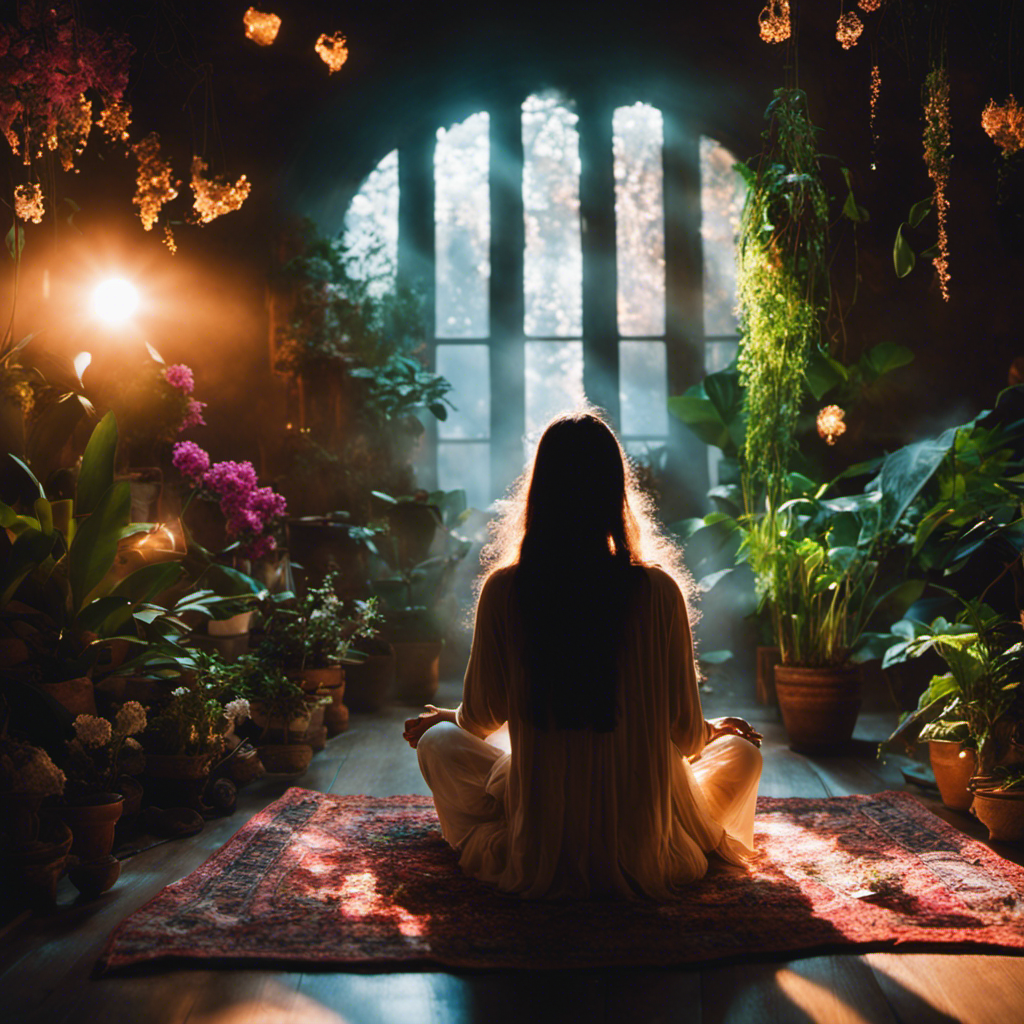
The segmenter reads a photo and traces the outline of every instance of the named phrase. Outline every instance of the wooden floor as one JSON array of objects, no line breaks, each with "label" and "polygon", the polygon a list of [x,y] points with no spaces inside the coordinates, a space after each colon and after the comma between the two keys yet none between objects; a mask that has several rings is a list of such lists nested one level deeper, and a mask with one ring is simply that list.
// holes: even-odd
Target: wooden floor
[{"label": "wooden floor", "polygon": [[[96,901],[77,904],[68,883],[62,883],[60,908],[49,916],[32,918],[6,938],[0,951],[0,1020],[54,1024],[125,1024],[324,1024],[341,1021],[366,1024],[556,1021],[649,1024],[656,1022],[751,1022],[755,1024],[936,1024],[955,1020],[980,1024],[1020,1024],[1024,1019],[1024,957],[918,953],[847,954],[747,963],[738,966],[517,973],[445,971],[380,973],[174,969],[132,977],[92,979],[89,973],[108,933],[122,920],[166,885],[193,870],[259,809],[294,782],[279,778],[262,779],[243,790],[234,816],[209,823],[200,836],[156,846],[125,861],[122,876],[115,888]],[[385,795],[427,791],[417,770],[414,754],[401,739],[401,723],[411,710],[396,707],[376,715],[353,716],[350,731],[330,741],[297,784],[333,793]],[[745,709],[765,734],[762,794],[774,796],[841,795],[907,787],[895,766],[875,763],[870,742],[883,736],[894,716],[861,715],[859,756],[811,760],[789,751],[773,710]],[[980,838],[981,831],[973,820],[946,810],[943,816]],[[458,684],[444,684],[437,702],[451,706],[458,701]],[[744,713],[744,709],[717,707],[714,693],[705,700],[705,714]]]}]

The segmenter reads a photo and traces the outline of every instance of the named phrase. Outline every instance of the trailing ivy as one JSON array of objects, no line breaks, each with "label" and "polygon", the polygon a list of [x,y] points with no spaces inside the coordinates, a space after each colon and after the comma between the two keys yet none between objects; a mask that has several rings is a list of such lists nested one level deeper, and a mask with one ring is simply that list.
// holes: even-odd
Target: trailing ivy
[{"label": "trailing ivy", "polygon": [[749,185],[742,216],[738,258],[738,295],[741,331],[739,359],[740,380],[746,389],[747,428],[743,456],[748,497],[765,487],[774,505],[785,476],[802,395],[809,351],[819,334],[822,297],[826,283],[827,197],[820,173],[814,127],[807,114],[805,93],[797,89],[777,89],[765,115],[770,124],[763,134],[765,144],[755,169],[739,166]]}]

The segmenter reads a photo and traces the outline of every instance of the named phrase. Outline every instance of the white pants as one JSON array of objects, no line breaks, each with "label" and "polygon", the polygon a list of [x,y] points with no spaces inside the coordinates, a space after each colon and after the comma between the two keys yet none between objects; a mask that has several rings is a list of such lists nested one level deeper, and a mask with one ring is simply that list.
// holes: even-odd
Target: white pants
[{"label": "white pants", "polygon": [[[420,770],[432,792],[444,838],[457,849],[475,826],[504,817],[504,805],[485,788],[492,769],[498,760],[507,755],[507,732],[504,728],[485,741],[451,723],[443,722],[428,729],[416,746]],[[749,849],[753,849],[753,816],[762,764],[760,749],[738,736],[725,735],[706,745],[702,756],[691,767],[715,821]]]}]

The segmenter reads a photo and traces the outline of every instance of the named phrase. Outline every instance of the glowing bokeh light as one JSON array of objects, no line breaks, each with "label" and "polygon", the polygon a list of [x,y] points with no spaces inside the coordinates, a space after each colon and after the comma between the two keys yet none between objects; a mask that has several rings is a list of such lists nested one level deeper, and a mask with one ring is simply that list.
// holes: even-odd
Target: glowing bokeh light
[{"label": "glowing bokeh light", "polygon": [[250,6],[243,17],[246,36],[258,45],[263,46],[270,46],[276,39],[281,23],[281,18],[275,14],[268,12],[261,12]]},{"label": "glowing bokeh light", "polygon": [[101,320],[110,325],[122,324],[135,313],[139,305],[139,294],[134,285],[122,278],[111,278],[102,282],[94,289],[92,299],[92,308],[95,315]]},{"label": "glowing bokeh light", "polygon": [[346,37],[340,32],[336,32],[332,35],[321,34],[317,40],[314,49],[328,67],[331,74],[341,69],[348,58],[348,50],[346,46]]}]

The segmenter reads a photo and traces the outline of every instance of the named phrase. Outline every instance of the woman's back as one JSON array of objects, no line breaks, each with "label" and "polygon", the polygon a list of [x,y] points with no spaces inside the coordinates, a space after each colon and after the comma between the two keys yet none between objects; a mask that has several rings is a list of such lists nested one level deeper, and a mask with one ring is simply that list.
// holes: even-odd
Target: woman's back
[{"label": "woman's back", "polygon": [[657,568],[634,567],[639,579],[619,661],[618,682],[619,718],[613,730],[538,728],[528,710],[528,688],[521,655],[523,642],[513,568],[493,574],[481,594],[459,725],[484,736],[508,719],[512,752],[492,770],[487,790],[505,806],[505,821],[477,831],[463,849],[463,867],[505,889],[529,895],[581,897],[606,894],[662,896],[705,873],[706,854],[723,839],[681,754],[696,754],[703,745],[704,730],[685,603],[673,579]]}]

